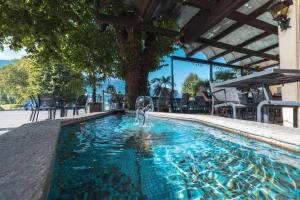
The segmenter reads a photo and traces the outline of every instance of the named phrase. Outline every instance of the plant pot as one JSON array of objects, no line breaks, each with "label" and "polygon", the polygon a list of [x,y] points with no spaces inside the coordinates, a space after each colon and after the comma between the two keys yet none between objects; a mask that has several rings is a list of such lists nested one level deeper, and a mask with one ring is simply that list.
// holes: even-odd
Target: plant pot
[{"label": "plant pot", "polygon": [[98,112],[102,112],[102,103],[90,103],[89,106],[89,112],[91,113]]}]

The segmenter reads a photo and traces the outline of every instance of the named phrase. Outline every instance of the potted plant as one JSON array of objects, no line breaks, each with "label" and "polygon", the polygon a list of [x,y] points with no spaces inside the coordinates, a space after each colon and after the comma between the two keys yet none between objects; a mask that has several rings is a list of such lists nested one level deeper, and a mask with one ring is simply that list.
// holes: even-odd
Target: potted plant
[{"label": "potted plant", "polygon": [[116,94],[112,94],[112,98],[111,100],[113,104],[114,102],[115,108],[116,109],[123,109],[124,95],[123,95],[120,93]]}]

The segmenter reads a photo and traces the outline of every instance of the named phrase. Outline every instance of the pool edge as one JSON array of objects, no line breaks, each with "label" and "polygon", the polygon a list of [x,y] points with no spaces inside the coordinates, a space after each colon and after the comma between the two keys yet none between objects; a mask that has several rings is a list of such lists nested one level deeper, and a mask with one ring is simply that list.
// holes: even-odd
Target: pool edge
[{"label": "pool edge", "polygon": [[72,124],[107,116],[121,112],[122,114],[125,110],[115,110],[107,112],[94,113],[83,116],[77,116],[68,118],[60,119],[47,120],[35,123],[27,123],[4,134],[0,135],[0,148],[1,152],[0,159],[1,164],[0,167],[1,180],[0,185],[0,199],[9,199],[14,200],[23,199],[34,200],[47,199],[49,194],[56,155],[56,150],[60,132],[62,127]]},{"label": "pool edge", "polygon": [[[291,144],[287,142],[277,140],[273,138],[270,138],[242,130],[237,129],[229,127],[225,125],[221,125],[216,123],[209,122],[208,120],[195,118],[198,116],[196,114],[193,118],[193,116],[185,114],[178,114],[174,115],[171,113],[158,113],[152,112],[154,113],[148,113],[149,117],[150,116],[161,118],[171,119],[187,121],[205,124],[206,125],[212,127],[218,128],[225,131],[231,132],[231,133],[243,136],[247,138],[256,140],[273,146],[278,148],[300,154],[300,146],[299,146],[295,144]],[[299,138],[300,136],[300,131],[299,133]]]}]

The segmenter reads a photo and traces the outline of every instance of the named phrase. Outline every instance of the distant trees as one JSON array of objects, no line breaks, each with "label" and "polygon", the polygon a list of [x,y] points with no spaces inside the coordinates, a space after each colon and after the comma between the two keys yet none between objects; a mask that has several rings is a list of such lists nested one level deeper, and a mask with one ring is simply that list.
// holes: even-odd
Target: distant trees
[{"label": "distant trees", "polygon": [[73,70],[69,67],[65,65],[52,63],[48,65],[39,63],[32,59],[28,58],[24,58],[19,60],[12,64],[7,65],[0,69],[0,104],[12,103],[17,104],[22,104],[28,99],[31,94],[35,95],[39,94],[48,93],[54,94],[55,96],[64,98],[65,99],[73,99],[77,96],[83,94],[84,92],[83,78],[82,73]]},{"label": "distant trees", "polygon": [[204,85],[205,88],[208,93],[210,90],[210,81],[208,80],[201,80],[201,79],[195,83],[193,87],[193,96],[196,96],[198,89],[200,85]]},{"label": "distant trees", "polygon": [[154,91],[154,95],[157,96],[161,96],[162,92],[165,90],[169,90],[169,89],[171,86],[171,76],[166,77],[164,76],[160,77],[162,78],[156,78],[152,79],[150,83],[152,86]]},{"label": "distant trees", "polygon": [[0,69],[0,104],[7,104],[5,103],[14,104],[18,104],[22,103],[26,100],[28,96],[29,86],[29,71],[28,64],[29,64],[27,60],[19,60],[21,61],[16,61],[15,63],[7,65],[1,68]]},{"label": "distant trees", "polygon": [[[91,86],[93,93],[93,102],[96,98],[96,92],[97,82],[103,80],[108,76],[118,76],[118,73],[112,73],[114,65],[117,60],[115,36],[114,32],[112,28],[106,28],[102,25],[97,24],[94,19],[93,8],[93,1],[74,1],[68,0],[64,1],[56,0],[32,1],[20,1],[16,0],[6,1],[0,0],[1,7],[0,18],[1,29],[0,34],[0,49],[3,44],[8,44],[11,49],[18,50],[24,47],[29,54],[37,63],[34,76],[36,78],[33,82],[35,91],[38,92],[43,90],[59,92],[55,85],[49,85],[49,79],[68,76],[67,71],[69,71],[71,76],[76,77],[84,75],[87,85]],[[65,81],[64,86],[67,90],[69,85]],[[73,79],[69,78],[64,80],[72,82]]]},{"label": "distant trees", "polygon": [[217,81],[221,81],[222,82],[228,80],[233,79],[237,77],[237,75],[236,71],[228,70],[221,70],[223,71],[219,71],[215,72],[215,78]]},{"label": "distant trees", "polygon": [[29,91],[32,94],[42,94],[47,93],[52,94],[59,98],[66,100],[71,100],[75,99],[79,95],[84,94],[84,82],[82,73],[73,70],[68,66],[61,64],[57,64],[55,63],[47,65],[43,65],[35,63],[35,67],[31,67],[31,72],[29,76],[30,80],[30,84]]},{"label": "distant trees", "polygon": [[183,84],[182,89],[182,93],[187,93],[191,95],[192,97],[194,93],[194,86],[198,81],[199,83],[200,79],[198,75],[194,73],[190,73],[186,78]]}]

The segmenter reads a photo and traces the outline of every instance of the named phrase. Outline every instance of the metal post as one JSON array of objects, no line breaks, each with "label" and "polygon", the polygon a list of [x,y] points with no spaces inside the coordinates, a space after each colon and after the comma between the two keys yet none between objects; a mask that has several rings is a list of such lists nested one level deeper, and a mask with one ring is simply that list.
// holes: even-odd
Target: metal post
[{"label": "metal post", "polygon": [[171,112],[174,112],[174,103],[173,105],[174,97],[174,64],[173,57],[171,57],[171,81],[172,87],[171,91],[170,100]]},{"label": "metal post", "polygon": [[293,126],[294,128],[298,128],[298,107],[294,107],[293,110]]},{"label": "metal post", "polygon": [[241,76],[244,76],[245,72],[244,74],[244,69],[241,69]]},{"label": "metal post", "polygon": [[102,112],[106,111],[104,110],[105,108],[105,104],[104,106],[105,100],[105,93],[103,89],[102,92]]},{"label": "metal post", "polygon": [[210,82],[213,82],[213,65],[214,64],[210,63]]}]

